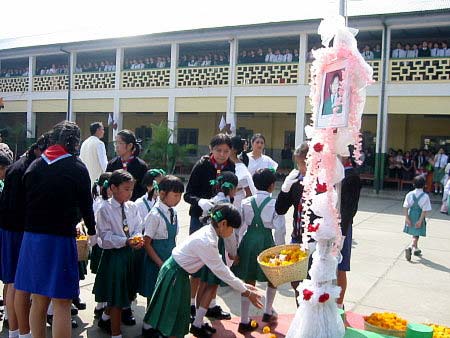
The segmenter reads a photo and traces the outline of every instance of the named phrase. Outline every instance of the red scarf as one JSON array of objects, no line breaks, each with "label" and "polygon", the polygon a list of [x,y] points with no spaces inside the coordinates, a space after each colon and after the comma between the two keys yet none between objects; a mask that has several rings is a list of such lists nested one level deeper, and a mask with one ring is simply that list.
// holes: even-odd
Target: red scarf
[{"label": "red scarf", "polygon": [[58,145],[53,145],[49,147],[44,151],[44,155],[51,161],[52,161],[60,157],[61,156],[68,154],[68,152],[66,148],[61,145],[60,145],[56,144]]},{"label": "red scarf", "polygon": [[222,164],[218,164],[213,155],[211,155],[210,158],[210,162],[214,167],[216,170],[216,177],[220,175],[221,171],[228,165],[228,160],[227,160]]}]

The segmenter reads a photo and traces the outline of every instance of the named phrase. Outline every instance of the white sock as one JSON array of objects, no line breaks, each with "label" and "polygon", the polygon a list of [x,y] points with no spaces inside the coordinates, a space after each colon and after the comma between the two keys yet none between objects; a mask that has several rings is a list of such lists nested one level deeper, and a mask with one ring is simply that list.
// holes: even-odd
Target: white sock
[{"label": "white sock", "polygon": [[216,298],[213,298],[210,303],[209,308],[213,308],[217,305],[216,300]]},{"label": "white sock", "polygon": [[6,305],[4,307],[4,320],[8,320],[8,317]]},{"label": "white sock", "polygon": [[151,325],[146,323],[147,322],[143,322],[143,329],[147,330],[152,328],[152,326]]},{"label": "white sock", "polygon": [[53,310],[53,304],[54,303],[50,302],[47,310],[47,315],[53,316],[54,311]]},{"label": "white sock", "polygon": [[201,328],[203,324],[203,320],[205,315],[207,311],[208,310],[202,307],[199,307],[196,312],[196,316],[194,321],[193,324],[195,326],[199,328]]},{"label": "white sock", "polygon": [[110,319],[110,315],[108,315],[105,313],[103,313],[101,319],[104,321],[106,321]]},{"label": "white sock", "polygon": [[196,301],[195,297],[193,298],[191,298],[191,306],[196,306]]},{"label": "white sock", "polygon": [[113,338],[122,338],[122,337],[121,333],[120,335],[112,336],[110,337]]},{"label": "white sock", "polygon": [[249,316],[250,300],[246,297],[241,296],[241,323],[248,324],[250,321]]},{"label": "white sock", "polygon": [[19,331],[18,329],[13,331],[9,330],[9,338],[18,338],[19,336]]},{"label": "white sock", "polygon": [[19,334],[19,338],[32,338],[31,332],[23,335]]},{"label": "white sock", "polygon": [[273,304],[277,289],[275,288],[267,287],[266,292],[265,302],[264,313],[271,314],[272,314],[272,308]]},{"label": "white sock", "polygon": [[97,303],[95,309],[98,310],[103,309],[104,308],[103,304],[105,303]]}]

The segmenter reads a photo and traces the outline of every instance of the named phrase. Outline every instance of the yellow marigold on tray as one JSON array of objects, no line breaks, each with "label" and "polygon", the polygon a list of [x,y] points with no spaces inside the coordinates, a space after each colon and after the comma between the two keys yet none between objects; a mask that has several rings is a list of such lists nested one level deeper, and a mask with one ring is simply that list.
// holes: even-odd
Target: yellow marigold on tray
[{"label": "yellow marigold on tray", "polygon": [[79,235],[77,238],[77,240],[87,240],[88,238],[88,236],[84,235]]},{"label": "yellow marigold on tray", "polygon": [[364,317],[365,321],[370,324],[381,328],[389,330],[406,331],[407,321],[394,313],[389,313],[386,312],[382,313],[373,313],[369,316]]},{"label": "yellow marigold on tray", "polygon": [[426,325],[431,326],[433,329],[433,338],[450,338],[450,327],[434,324],[423,324]]},{"label": "yellow marigold on tray", "polygon": [[270,338],[276,338],[278,337],[274,334],[270,334],[269,337]]},{"label": "yellow marigold on tray", "polygon": [[274,254],[263,257],[261,261],[263,265],[270,266],[285,266],[293,264],[302,260],[307,257],[307,253],[303,251],[299,248],[293,249],[285,249],[281,250],[279,254],[275,255]]},{"label": "yellow marigold on tray", "polygon": [[265,333],[266,334],[271,332],[270,327],[268,326],[264,326],[263,329],[263,333]]},{"label": "yellow marigold on tray", "polygon": [[257,323],[255,320],[252,320],[251,323],[250,322],[252,328],[256,328],[258,324]]}]

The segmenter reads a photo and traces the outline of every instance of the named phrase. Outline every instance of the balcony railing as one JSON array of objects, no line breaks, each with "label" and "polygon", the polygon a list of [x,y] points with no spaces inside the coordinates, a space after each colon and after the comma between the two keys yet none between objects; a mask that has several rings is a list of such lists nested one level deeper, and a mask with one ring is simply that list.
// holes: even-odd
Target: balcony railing
[{"label": "balcony railing", "polygon": [[390,82],[413,82],[417,81],[438,82],[446,82],[450,81],[450,58],[415,58],[413,59],[391,59],[390,61],[389,78]]},{"label": "balcony railing", "polygon": [[242,86],[255,85],[285,85],[296,84],[298,83],[299,65],[298,63],[266,63],[262,64],[251,64],[237,65],[236,70],[236,85]]},{"label": "balcony railing", "polygon": [[209,67],[189,67],[177,68],[177,87],[204,87],[221,86],[225,86],[229,84],[229,66],[211,66]]},{"label": "balcony railing", "polygon": [[91,73],[78,73],[74,74],[74,84],[73,88],[76,90],[90,90],[113,89],[115,86],[115,72],[95,72]]},{"label": "balcony railing", "polygon": [[57,74],[55,75],[38,75],[33,77],[33,91],[54,91],[67,90],[68,86],[68,75],[61,75]]},{"label": "balcony railing", "polygon": [[10,77],[0,78],[0,92],[24,92],[28,91],[29,81],[28,76],[24,77]]},{"label": "balcony railing", "polygon": [[170,83],[170,68],[157,68],[155,69],[133,70],[126,70],[121,73],[122,77],[121,83],[121,87],[125,89],[134,88],[160,88],[169,87]]}]

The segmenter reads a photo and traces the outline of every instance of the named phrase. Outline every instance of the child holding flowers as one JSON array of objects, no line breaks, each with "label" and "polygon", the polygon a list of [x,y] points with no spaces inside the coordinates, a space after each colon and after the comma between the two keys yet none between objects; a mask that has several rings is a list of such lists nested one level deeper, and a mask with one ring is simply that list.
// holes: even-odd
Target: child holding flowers
[{"label": "child holding flowers", "polygon": [[415,189],[407,194],[403,205],[405,213],[405,221],[404,232],[412,236],[412,242],[405,250],[405,257],[409,262],[411,259],[411,255],[420,256],[422,251],[418,247],[418,241],[420,236],[426,237],[426,221],[425,219],[427,212],[432,210],[429,196],[423,191],[425,184],[425,179],[421,176],[416,176],[413,182]]},{"label": "child holding flowers", "polygon": [[94,284],[93,290],[96,302],[107,302],[109,307],[102,316],[98,323],[99,327],[103,328],[115,338],[122,338],[120,329],[122,308],[130,306],[131,301],[135,298],[133,278],[129,273],[132,269],[132,249],[139,249],[143,246],[141,222],[136,205],[130,199],[133,193],[134,183],[133,175],[126,171],[121,169],[113,172],[109,180],[108,184],[114,196],[101,206],[97,214],[97,225],[98,235],[101,240],[103,250]]},{"label": "child holding flowers", "polygon": [[[285,230],[285,221],[284,217],[277,214],[275,210],[275,200],[270,197],[275,187],[276,178],[272,169],[258,169],[253,176],[253,180],[257,191],[256,196],[249,197],[243,200],[242,205],[242,225],[239,236],[240,242],[238,249],[238,263],[234,267],[234,271],[238,277],[247,282],[247,284],[254,285],[256,281],[263,282],[267,282],[267,279],[257,262],[257,257],[262,251],[275,245],[275,243],[279,245],[284,244]],[[277,316],[272,307],[276,292],[276,288],[268,281],[264,310],[263,321],[268,322],[275,321]],[[237,330],[242,334],[256,330],[257,326],[251,324],[249,316],[249,301],[243,297],[241,299],[241,321]],[[275,242],[272,236],[272,229],[275,229]]]}]

